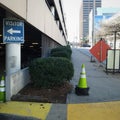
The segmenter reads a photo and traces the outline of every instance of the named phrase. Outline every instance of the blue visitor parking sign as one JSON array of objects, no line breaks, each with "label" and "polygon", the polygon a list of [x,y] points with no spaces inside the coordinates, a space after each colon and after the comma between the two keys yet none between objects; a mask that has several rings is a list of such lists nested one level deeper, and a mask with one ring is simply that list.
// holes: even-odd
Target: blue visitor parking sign
[{"label": "blue visitor parking sign", "polygon": [[7,18],[3,20],[3,42],[6,43],[24,43],[24,22],[20,20],[16,19],[9,19]]}]

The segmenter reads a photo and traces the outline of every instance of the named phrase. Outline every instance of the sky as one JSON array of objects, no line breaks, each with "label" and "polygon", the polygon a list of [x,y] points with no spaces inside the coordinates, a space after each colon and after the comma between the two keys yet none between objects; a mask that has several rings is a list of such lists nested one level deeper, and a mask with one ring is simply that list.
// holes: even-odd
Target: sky
[{"label": "sky", "polygon": [[65,17],[65,20],[67,29],[68,37],[68,41],[73,42],[74,41],[78,42],[79,38],[79,20],[80,6],[81,0],[62,0],[64,13]]},{"label": "sky", "polygon": [[[79,40],[79,21],[80,5],[82,0],[62,0],[64,13],[65,17],[66,24],[68,36],[68,41],[74,42],[72,41],[74,41],[78,42]],[[107,7],[111,7],[109,8],[116,7],[120,7],[120,4],[117,3],[120,3],[120,1],[118,0],[109,0],[110,5],[109,3],[108,5],[108,0],[102,0],[102,6]]]}]

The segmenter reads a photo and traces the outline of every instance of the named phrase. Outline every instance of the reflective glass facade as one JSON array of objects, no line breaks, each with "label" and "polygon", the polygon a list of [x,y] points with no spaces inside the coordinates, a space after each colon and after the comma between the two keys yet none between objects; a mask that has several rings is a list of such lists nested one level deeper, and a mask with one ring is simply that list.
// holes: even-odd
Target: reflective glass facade
[{"label": "reflective glass facade", "polygon": [[[80,13],[80,31],[81,29],[80,33],[80,37],[84,38],[85,37],[89,34],[89,14],[93,8],[94,4],[95,6],[95,8],[100,7],[101,7],[101,0],[83,0],[82,3],[80,10],[81,10]],[[95,15],[96,13],[96,8],[95,10]]]}]

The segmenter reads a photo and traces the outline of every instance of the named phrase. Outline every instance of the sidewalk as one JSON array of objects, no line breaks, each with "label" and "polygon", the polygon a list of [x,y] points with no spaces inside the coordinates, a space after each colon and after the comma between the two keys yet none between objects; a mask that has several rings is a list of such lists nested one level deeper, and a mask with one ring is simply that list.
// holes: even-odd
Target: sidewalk
[{"label": "sidewalk", "polygon": [[74,65],[74,69],[75,71],[74,76],[71,82],[74,86],[78,84],[79,79],[81,70],[81,65],[84,64],[85,64],[86,74],[86,76],[89,88],[90,88],[89,92],[89,96],[79,96],[75,95],[74,89],[72,93],[68,95],[67,103],[69,104],[72,103],[83,103],[88,102],[86,103],[95,102],[102,102],[109,101],[120,100],[120,73],[116,73],[114,74],[110,73],[106,74],[104,70],[106,69],[104,68],[99,66],[99,63],[94,63],[90,62],[90,57],[85,55],[86,54],[81,53],[79,49],[73,49],[73,53],[72,60]]},{"label": "sidewalk", "polygon": [[[67,101],[67,108],[65,103],[65,105],[57,105],[53,104],[51,109],[48,115],[47,120],[92,120],[104,120],[102,119],[109,120],[119,120],[120,118],[119,114],[120,108],[120,74],[117,73],[113,75],[114,74],[106,74],[103,67],[99,67],[99,64],[97,63],[91,63],[90,61],[90,57],[81,52],[79,49],[73,49],[72,60],[74,67],[75,72],[72,80],[71,81],[74,87],[72,93],[68,94]],[[85,64],[86,74],[88,85],[90,88],[89,92],[89,96],[77,96],[75,93],[75,87],[78,83],[80,75],[81,69],[81,65],[84,64]],[[67,113],[66,115],[64,114]]]},{"label": "sidewalk", "polygon": [[[91,63],[89,57],[81,52],[80,51],[79,49],[73,49],[72,60],[74,67],[75,72],[72,80],[71,81],[74,87],[72,93],[69,94],[67,98],[67,103],[65,104],[54,104],[34,103],[21,103],[21,106],[19,103],[7,109],[8,112],[2,112],[3,108],[6,108],[9,103],[3,104],[5,105],[1,104],[5,107],[2,107],[0,102],[0,112],[7,113],[7,114],[12,112],[12,109],[19,111],[20,108],[21,110],[21,114],[18,114],[24,117],[24,113],[27,113],[28,116],[33,117],[32,120],[36,120],[35,119],[34,117],[36,117],[37,119],[46,120],[96,120],[104,120],[102,119],[108,120],[106,119],[113,120],[120,120],[120,114],[119,116],[120,106],[120,73],[114,73],[116,74],[109,73],[108,75],[104,72],[104,68],[103,67],[99,67],[99,63]],[[85,63],[86,74],[88,85],[90,88],[89,92],[89,96],[77,96],[75,93],[75,87],[78,83],[80,75],[81,69],[81,65]],[[22,108],[26,109],[23,113]],[[15,113],[14,113],[11,114],[19,115]],[[26,120],[30,120],[32,118],[28,119]],[[17,107],[18,109],[15,108]],[[8,120],[10,119],[5,119]]]},{"label": "sidewalk", "polygon": [[119,73],[115,73],[114,75],[110,73],[108,75],[104,72],[104,68],[99,66],[99,64],[97,63],[91,63],[89,57],[83,54],[83,53],[76,49],[74,49],[73,52],[73,56],[72,58],[74,66],[75,72],[75,74],[71,82],[74,86],[78,84],[78,82],[80,74],[81,65],[84,64],[85,64],[86,74],[88,85],[90,88],[89,92],[89,96],[79,96],[75,95],[75,91],[68,95],[67,104],[68,102],[68,107],[67,111],[68,115],[67,116],[67,120],[80,120],[78,119],[85,120],[108,120],[119,120],[120,118],[119,114],[120,108],[120,75]]}]

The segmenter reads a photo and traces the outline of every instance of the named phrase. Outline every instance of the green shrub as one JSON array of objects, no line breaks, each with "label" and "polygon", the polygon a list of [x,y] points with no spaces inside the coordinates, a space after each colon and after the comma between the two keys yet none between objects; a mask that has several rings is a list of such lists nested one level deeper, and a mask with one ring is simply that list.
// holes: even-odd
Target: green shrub
[{"label": "green shrub", "polygon": [[29,69],[30,69],[31,80],[33,81],[35,86],[37,87],[41,87],[50,88],[54,86],[58,86],[63,84],[65,81],[69,81],[72,77],[74,72],[73,68],[73,64],[69,60],[65,58],[55,57],[50,57],[48,58],[41,58],[35,59],[35,60],[31,62]]},{"label": "green shrub", "polygon": [[51,51],[51,56],[56,57],[65,57],[69,59],[71,59],[72,50],[71,50],[70,46],[66,45],[68,46],[62,46],[55,48],[54,47]]},{"label": "green shrub", "polygon": [[64,57],[68,59],[70,59],[70,55],[65,51],[55,51],[57,52],[53,52],[51,55],[51,57]]}]

